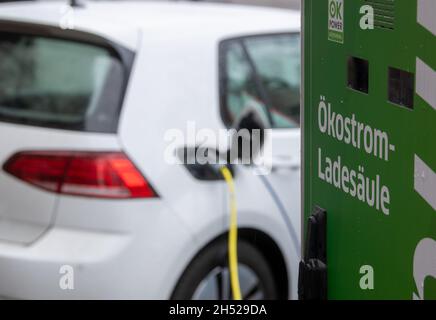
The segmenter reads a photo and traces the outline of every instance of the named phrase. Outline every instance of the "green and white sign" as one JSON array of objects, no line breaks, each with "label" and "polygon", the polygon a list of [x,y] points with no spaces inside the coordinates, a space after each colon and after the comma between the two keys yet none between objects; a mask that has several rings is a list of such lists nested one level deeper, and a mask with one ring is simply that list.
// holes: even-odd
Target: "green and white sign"
[{"label": "green and white sign", "polygon": [[[304,38],[303,139],[303,215],[306,222],[316,206],[325,209],[327,218],[327,267],[329,299],[436,299],[436,21],[436,0],[304,0]],[[364,20],[374,24],[373,28],[361,28],[362,13],[375,15]],[[344,23],[347,19],[347,41],[344,41]]]},{"label": "green and white sign", "polygon": [[328,0],[328,39],[335,42],[342,43],[344,42],[344,0]]}]

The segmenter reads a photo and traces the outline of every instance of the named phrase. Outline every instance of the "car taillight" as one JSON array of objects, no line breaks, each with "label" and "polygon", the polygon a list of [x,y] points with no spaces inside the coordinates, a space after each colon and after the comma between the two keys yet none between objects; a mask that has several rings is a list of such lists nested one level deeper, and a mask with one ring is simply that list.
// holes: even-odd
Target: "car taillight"
[{"label": "car taillight", "polygon": [[34,151],[29,152],[20,152],[12,156],[3,167],[6,172],[26,182],[49,191],[62,194],[103,198],[123,199],[130,198],[153,198],[158,196],[148,182],[123,152],[102,152]]}]

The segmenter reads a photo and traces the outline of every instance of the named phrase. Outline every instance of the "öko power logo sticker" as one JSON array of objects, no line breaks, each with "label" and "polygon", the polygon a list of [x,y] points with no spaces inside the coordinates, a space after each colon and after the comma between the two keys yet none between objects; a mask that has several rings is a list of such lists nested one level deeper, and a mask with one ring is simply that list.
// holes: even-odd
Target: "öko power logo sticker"
[{"label": "\u00f6ko power logo sticker", "polygon": [[328,0],[328,39],[331,41],[343,44],[344,42],[344,0]]}]

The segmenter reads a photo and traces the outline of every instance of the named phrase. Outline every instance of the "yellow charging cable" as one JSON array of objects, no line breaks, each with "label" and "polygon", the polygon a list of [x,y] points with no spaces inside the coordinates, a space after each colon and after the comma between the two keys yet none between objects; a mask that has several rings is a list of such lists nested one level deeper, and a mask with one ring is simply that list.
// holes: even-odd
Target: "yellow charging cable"
[{"label": "yellow charging cable", "polygon": [[242,300],[241,290],[240,285],[239,279],[238,264],[238,255],[237,251],[238,237],[237,210],[237,206],[236,199],[234,182],[233,177],[231,171],[227,167],[223,166],[220,170],[228,186],[229,193],[230,197],[230,224],[228,242],[229,267],[230,273],[230,279],[232,292],[234,300]]}]

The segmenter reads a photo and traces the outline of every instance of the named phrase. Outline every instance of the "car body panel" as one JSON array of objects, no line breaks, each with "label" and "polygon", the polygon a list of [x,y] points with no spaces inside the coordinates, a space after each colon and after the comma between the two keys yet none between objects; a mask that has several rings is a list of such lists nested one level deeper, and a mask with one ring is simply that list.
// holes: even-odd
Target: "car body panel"
[{"label": "car body panel", "polygon": [[[0,240],[15,242],[24,245],[29,244],[38,239],[53,222],[55,218],[58,198],[56,194],[31,186],[25,182],[21,181],[2,170],[0,174],[0,191],[3,199],[0,203]],[[92,134],[34,127],[12,124],[0,123],[0,163],[4,164],[13,154],[23,151],[42,150],[62,150],[69,149],[92,150],[119,150],[118,138],[114,135]]]}]

